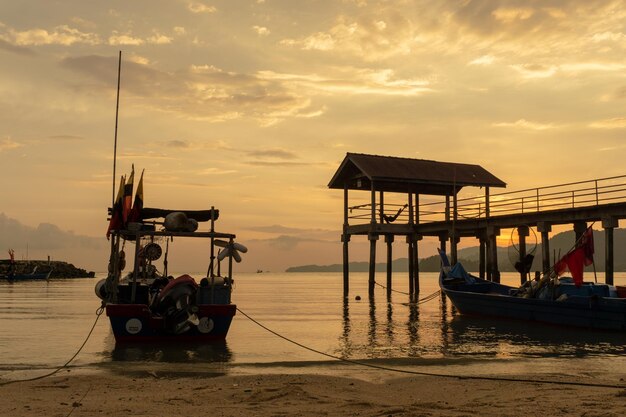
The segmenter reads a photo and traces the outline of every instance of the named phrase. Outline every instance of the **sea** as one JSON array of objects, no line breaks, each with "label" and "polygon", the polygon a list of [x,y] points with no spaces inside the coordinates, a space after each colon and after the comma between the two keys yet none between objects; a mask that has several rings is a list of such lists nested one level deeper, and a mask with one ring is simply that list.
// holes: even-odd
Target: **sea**
[{"label": "sea", "polygon": [[[15,379],[37,376],[63,365],[85,344],[67,369],[83,372],[117,371],[184,372],[202,371],[206,375],[216,375],[267,372],[326,372],[358,370],[359,362],[383,367],[409,369],[457,375],[562,374],[578,376],[623,370],[626,378],[626,334],[555,326],[502,319],[466,317],[459,315],[448,300],[438,294],[438,273],[421,273],[418,303],[409,303],[407,273],[393,274],[393,294],[387,299],[385,274],[377,274],[374,298],[368,297],[366,273],[351,273],[349,298],[344,299],[342,275],[338,273],[241,273],[236,275],[233,299],[240,311],[235,316],[225,342],[205,345],[143,346],[116,346],[106,314],[95,315],[101,304],[94,291],[95,283],[106,275],[98,274],[95,279],[55,279],[48,282],[0,282],[0,379]],[[517,286],[520,277],[513,273],[503,273],[502,282]],[[626,285],[626,273],[616,273],[616,285]],[[348,359],[358,363],[346,363],[337,358]],[[603,274],[598,274],[598,282],[604,282]]]}]

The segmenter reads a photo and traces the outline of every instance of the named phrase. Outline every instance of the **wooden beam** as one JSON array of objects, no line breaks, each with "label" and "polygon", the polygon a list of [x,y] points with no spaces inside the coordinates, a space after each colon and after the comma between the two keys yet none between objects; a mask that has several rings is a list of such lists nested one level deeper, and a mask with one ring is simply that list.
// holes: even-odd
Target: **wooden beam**
[{"label": "wooden beam", "polygon": [[394,235],[385,235],[385,240],[387,247],[387,283],[386,281],[387,287],[387,299],[391,298],[392,290],[392,261],[393,263],[392,254],[392,244],[394,240]]}]

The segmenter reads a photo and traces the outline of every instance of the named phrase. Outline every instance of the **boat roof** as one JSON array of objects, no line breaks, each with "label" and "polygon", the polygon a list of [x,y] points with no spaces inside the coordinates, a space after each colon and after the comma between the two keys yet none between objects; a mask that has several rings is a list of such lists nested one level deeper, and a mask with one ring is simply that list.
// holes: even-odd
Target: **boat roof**
[{"label": "boat roof", "polygon": [[428,195],[451,195],[459,192],[461,188],[466,186],[489,187],[506,187],[506,183],[502,181],[479,165],[472,164],[456,163],[401,157],[375,155],[356,153],[347,153],[344,159],[327,186],[332,189],[369,190],[408,193],[409,192]]}]

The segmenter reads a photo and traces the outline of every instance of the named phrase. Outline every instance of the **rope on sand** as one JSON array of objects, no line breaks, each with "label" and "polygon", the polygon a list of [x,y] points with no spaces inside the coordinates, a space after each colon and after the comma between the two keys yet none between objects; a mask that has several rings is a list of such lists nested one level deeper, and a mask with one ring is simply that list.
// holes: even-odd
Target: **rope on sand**
[{"label": "rope on sand", "polygon": [[96,318],[92,326],[83,343],[72,357],[66,362],[62,365],[51,372],[47,374],[31,378],[1,382],[0,386],[8,385],[13,383],[22,382],[26,382],[38,380],[46,378],[51,376],[66,368],[78,355],[86,344],[93,332],[100,316],[103,313],[104,309],[103,307],[99,307],[96,311]]},{"label": "rope on sand", "polygon": [[386,371],[406,374],[446,378],[472,380],[481,380],[507,382],[557,385],[570,386],[577,386],[601,388],[626,389],[626,385],[592,383],[565,381],[545,380],[517,378],[464,375],[454,375],[394,368],[344,358],[323,352],[310,347],[282,335],[262,324],[244,312],[238,307],[237,311],[258,326],[272,334],[286,341],[302,348],[326,357],[347,363],[376,369]]}]

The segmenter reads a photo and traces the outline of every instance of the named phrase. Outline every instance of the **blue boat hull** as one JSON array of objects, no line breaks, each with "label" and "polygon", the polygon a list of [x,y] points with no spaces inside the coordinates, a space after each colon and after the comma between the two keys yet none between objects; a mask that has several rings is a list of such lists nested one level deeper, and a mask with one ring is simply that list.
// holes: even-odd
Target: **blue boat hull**
[{"label": "blue boat hull", "polygon": [[443,293],[449,298],[460,313],[466,315],[478,315],[541,322],[562,325],[607,330],[626,331],[626,299],[613,297],[591,296],[570,296],[561,301],[546,299],[526,298],[509,295],[515,288],[475,278],[475,283],[445,284],[442,273],[440,277],[440,286]]},{"label": "blue boat hull", "polygon": [[232,319],[236,312],[236,305],[230,304],[199,305],[197,316],[200,322],[199,326],[191,326],[185,333],[175,334],[168,332],[164,318],[154,316],[146,304],[107,304],[106,313],[110,320],[115,339],[117,343],[206,342],[225,339],[229,329]]},{"label": "blue boat hull", "polygon": [[9,281],[20,281],[43,280],[48,280],[51,272],[46,272],[44,273],[37,273],[21,274],[17,274],[2,276],[5,279]]}]

